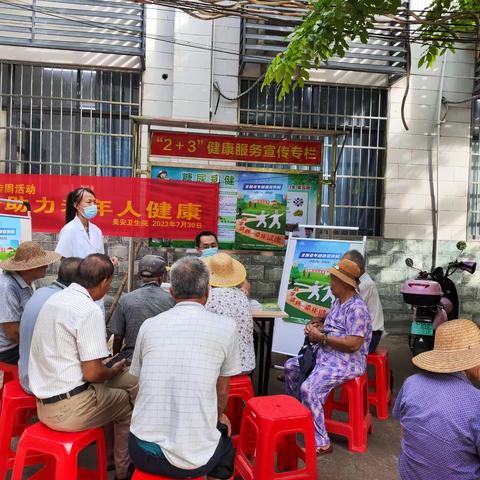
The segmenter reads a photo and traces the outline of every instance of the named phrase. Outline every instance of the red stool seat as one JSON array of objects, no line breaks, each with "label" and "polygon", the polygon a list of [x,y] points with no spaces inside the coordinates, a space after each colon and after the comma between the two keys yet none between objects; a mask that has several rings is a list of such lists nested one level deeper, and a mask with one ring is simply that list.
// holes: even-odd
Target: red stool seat
[{"label": "red stool seat", "polygon": [[[275,395],[266,397],[255,397],[248,400],[243,415],[240,435],[235,462],[234,479],[241,478],[245,480],[271,480],[276,479],[317,480],[316,454],[313,419],[310,410],[303,405],[293,397],[284,395]],[[305,447],[298,446],[296,438],[297,434],[303,434]],[[299,467],[298,462],[300,458],[304,463],[304,467]],[[277,454],[277,472],[275,468],[275,454]]]},{"label": "red stool seat", "polygon": [[[13,468],[16,453],[11,447],[12,439],[20,436],[28,425],[25,422],[26,414],[36,410],[36,398],[24,392],[17,380],[12,380],[4,385],[2,399],[2,407],[0,415],[0,480],[6,478],[7,471]],[[31,465],[45,463],[45,457],[34,452],[25,459],[26,465]]]},{"label": "red stool seat", "polygon": [[[350,380],[340,386],[341,390],[341,397],[340,401],[334,400],[334,389],[330,394],[324,406],[325,422],[327,431],[332,434],[336,434],[347,437],[349,442],[349,450],[353,452],[362,453],[367,450],[367,434],[371,432],[371,424],[372,418],[369,411],[368,400],[368,382],[367,373]],[[331,418],[334,410],[348,412],[348,420],[344,421]]]},{"label": "red stool seat", "polygon": [[[106,452],[103,429],[100,428],[71,433],[52,430],[41,423],[36,423],[25,430],[18,444],[16,456],[13,469],[12,480],[21,480],[28,455],[32,452],[37,452],[47,456],[47,463],[50,469],[55,465],[55,474],[51,473],[48,480],[75,480],[79,478],[86,478],[100,480],[107,480]],[[78,456],[80,452],[95,441],[97,450],[97,471],[78,468]]]},{"label": "red stool seat", "polygon": [[235,447],[238,442],[240,431],[242,417],[245,406],[247,402],[250,398],[254,397],[254,393],[252,385],[251,378],[247,375],[239,375],[237,376],[231,377],[230,381],[229,396],[227,407],[225,412],[231,423],[232,428],[231,433],[231,439]]},{"label": "red stool seat", "polygon": [[[173,478],[169,477],[159,476],[150,474],[137,469],[136,469],[133,475],[132,480],[174,480]],[[204,477],[197,477],[193,478],[193,477],[189,480],[204,480]]]},{"label": "red stool seat", "polygon": [[367,364],[373,366],[375,370],[375,377],[368,380],[369,393],[368,394],[369,405],[374,406],[376,410],[377,418],[381,420],[387,420],[389,416],[389,406],[391,402],[390,370],[389,366],[388,351],[385,347],[378,347],[375,353],[368,354],[367,359]]}]

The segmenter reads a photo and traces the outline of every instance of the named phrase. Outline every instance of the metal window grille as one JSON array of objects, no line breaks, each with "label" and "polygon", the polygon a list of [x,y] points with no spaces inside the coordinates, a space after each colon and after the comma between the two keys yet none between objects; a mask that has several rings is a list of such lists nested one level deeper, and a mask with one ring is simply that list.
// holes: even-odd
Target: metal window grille
[{"label": "metal window grille", "polygon": [[472,102],[472,124],[471,131],[472,135],[471,146],[471,161],[469,207],[469,230],[470,236],[474,239],[478,239],[480,236],[480,206],[479,202],[480,192],[480,117],[480,99],[477,99]]},{"label": "metal window grille", "polygon": [[131,116],[139,114],[140,73],[82,69],[10,63],[0,63],[0,171],[7,173],[39,173],[46,174],[127,176],[132,174],[132,145],[133,137]]},{"label": "metal window grille", "polygon": [[[337,176],[334,221],[337,226],[358,226],[360,235],[378,236],[382,235],[383,217],[385,160],[386,154],[387,90],[379,88],[351,87],[331,85],[306,85],[289,94],[281,101],[277,101],[275,87],[262,89],[258,85],[240,99],[240,122],[249,124],[294,127],[329,130],[346,130],[350,131],[337,171]],[[324,143],[323,178],[329,180],[333,150],[331,137],[326,137]],[[324,186],[322,194],[322,223],[327,224],[329,218],[328,187]],[[243,79],[241,83],[241,91],[246,91],[254,81]]]}]

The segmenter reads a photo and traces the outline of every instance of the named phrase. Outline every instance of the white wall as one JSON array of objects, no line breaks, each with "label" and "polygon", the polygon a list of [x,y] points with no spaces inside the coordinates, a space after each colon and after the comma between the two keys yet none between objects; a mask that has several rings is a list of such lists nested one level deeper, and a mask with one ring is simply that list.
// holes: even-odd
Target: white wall
[{"label": "white wall", "polygon": [[[240,21],[236,18],[226,18],[213,21],[204,21],[196,19],[182,12],[148,5],[147,8],[146,69],[143,76],[143,91],[142,116],[165,117],[179,119],[190,119],[231,123],[237,123],[237,102],[232,102],[221,98],[217,106],[218,93],[213,89],[213,83],[217,82],[222,92],[229,97],[235,97],[238,93],[238,76]],[[144,127],[142,137],[142,169],[147,168],[148,137]],[[164,80],[163,75],[169,76]]]},{"label": "white wall", "polygon": [[[471,111],[469,102],[449,108],[448,113],[440,128],[439,149],[437,149],[437,121],[438,103],[441,96],[453,101],[472,96],[473,85],[474,57],[471,52],[459,51],[455,54],[449,53],[446,58],[440,58],[432,69],[417,69],[417,63],[421,52],[419,46],[412,46],[412,74],[410,80],[410,89],[405,108],[405,115],[409,130],[405,131],[401,119],[401,104],[405,89],[406,78],[392,86],[389,97],[389,108],[384,237],[388,238],[429,239],[433,238],[432,203],[432,192],[437,195],[437,159],[439,180],[439,240],[458,240],[466,238],[468,181],[470,160],[470,123]],[[443,93],[440,93],[442,67],[445,60],[445,69]]]}]

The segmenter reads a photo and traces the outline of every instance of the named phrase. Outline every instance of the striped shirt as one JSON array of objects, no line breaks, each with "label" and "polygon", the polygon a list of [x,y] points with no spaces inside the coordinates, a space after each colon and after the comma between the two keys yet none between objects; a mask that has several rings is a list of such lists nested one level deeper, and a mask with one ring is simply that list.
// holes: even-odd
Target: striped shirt
[{"label": "striped shirt", "polygon": [[66,393],[84,383],[81,362],[104,358],[109,355],[106,342],[106,330],[102,311],[94,302],[86,289],[73,282],[69,287],[54,295],[44,304],[38,316],[33,335],[28,369],[29,373],[30,389],[37,398],[43,399]]}]

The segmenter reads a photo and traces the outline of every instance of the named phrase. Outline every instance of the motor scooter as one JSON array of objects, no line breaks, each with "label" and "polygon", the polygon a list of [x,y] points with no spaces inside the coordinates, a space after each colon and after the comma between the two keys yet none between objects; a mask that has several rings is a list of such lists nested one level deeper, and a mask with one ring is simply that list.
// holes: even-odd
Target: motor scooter
[{"label": "motor scooter", "polygon": [[[433,349],[436,328],[446,321],[458,318],[459,310],[459,300],[456,285],[449,277],[458,271],[465,271],[473,274],[476,269],[476,261],[461,261],[457,259],[449,263],[445,269],[441,267],[434,267],[430,272],[421,270],[415,267],[412,258],[407,258],[405,262],[408,267],[418,270],[416,278],[404,282],[401,289],[404,302],[412,306],[412,320],[409,338],[409,344],[412,354],[415,355]],[[463,252],[466,247],[466,242],[457,242],[457,249]]]}]

